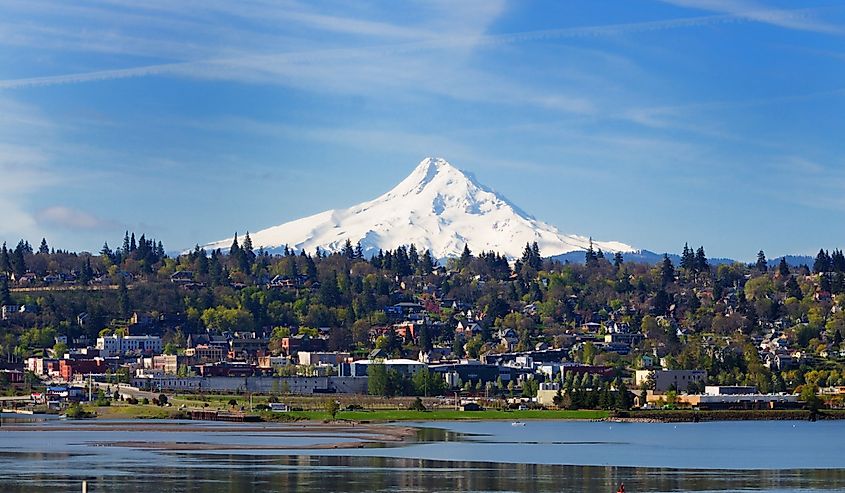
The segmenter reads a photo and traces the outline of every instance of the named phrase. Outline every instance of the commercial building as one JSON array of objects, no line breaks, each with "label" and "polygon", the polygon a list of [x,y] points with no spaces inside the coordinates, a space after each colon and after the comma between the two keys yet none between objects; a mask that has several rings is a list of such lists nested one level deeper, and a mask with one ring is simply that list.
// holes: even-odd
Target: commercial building
[{"label": "commercial building", "polygon": [[136,336],[128,336],[110,335],[112,336],[100,337],[97,340],[97,347],[101,352],[101,356],[106,357],[113,355],[118,355],[131,352],[152,353],[160,353],[162,350],[162,341],[160,337],[148,335]]},{"label": "commercial building", "polygon": [[656,392],[666,392],[672,389],[681,392],[689,391],[690,384],[695,384],[699,389],[706,382],[707,376],[706,370],[637,370],[635,374],[635,385],[640,388],[644,385],[648,385]]}]

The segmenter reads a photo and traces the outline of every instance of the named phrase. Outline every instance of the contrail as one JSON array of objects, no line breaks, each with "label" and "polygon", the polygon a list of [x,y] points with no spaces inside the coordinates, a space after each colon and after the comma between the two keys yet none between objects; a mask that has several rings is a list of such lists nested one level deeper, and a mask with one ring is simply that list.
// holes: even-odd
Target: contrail
[{"label": "contrail", "polygon": [[[324,50],[305,52],[247,55],[236,57],[158,64],[136,67],[40,77],[0,80],[0,90],[68,84],[159,75],[180,75],[188,77],[203,77],[197,69],[204,68],[230,69],[239,67],[244,68],[245,63],[265,62],[271,64],[298,62],[313,62],[328,58],[345,59],[377,55],[400,54],[465,46],[511,44],[541,40],[613,36],[634,33],[753,21],[749,14],[733,13],[666,20],[519,32],[495,35],[441,37],[424,41],[366,48]],[[810,9],[789,11],[798,16],[806,15]],[[214,77],[220,77],[219,71]]]}]

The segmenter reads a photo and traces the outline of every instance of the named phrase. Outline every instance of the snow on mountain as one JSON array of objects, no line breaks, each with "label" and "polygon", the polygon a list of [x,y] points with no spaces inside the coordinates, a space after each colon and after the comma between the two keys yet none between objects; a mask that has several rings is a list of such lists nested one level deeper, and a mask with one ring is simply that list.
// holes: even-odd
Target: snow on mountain
[{"label": "snow on mountain", "polygon": [[[318,247],[323,250],[339,251],[348,238],[354,245],[359,240],[366,255],[374,254],[380,249],[393,249],[401,245],[415,244],[420,251],[430,249],[434,257],[441,259],[460,255],[466,243],[474,253],[493,250],[512,258],[520,257],[526,243],[537,242],[543,256],[551,256],[588,249],[589,237],[562,234],[554,227],[533,218],[495,192],[478,183],[473,176],[465,173],[441,158],[426,158],[396,187],[376,199],[342,210],[330,210],[250,234],[255,249],[261,247],[271,252],[278,252],[286,246],[296,251],[304,250],[312,252]],[[594,248],[609,252],[630,252],[636,249],[623,243],[594,241]],[[220,248],[226,251],[234,241],[232,237],[203,246],[206,250]]]}]

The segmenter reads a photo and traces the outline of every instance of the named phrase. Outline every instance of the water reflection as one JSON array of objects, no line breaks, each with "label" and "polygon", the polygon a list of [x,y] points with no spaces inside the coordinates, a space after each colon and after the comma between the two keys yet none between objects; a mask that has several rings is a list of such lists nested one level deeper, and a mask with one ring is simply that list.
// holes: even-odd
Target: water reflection
[{"label": "water reflection", "polygon": [[[167,454],[167,459],[156,465],[121,467],[128,475],[107,476],[84,470],[26,473],[7,470],[0,473],[3,491],[11,493],[79,492],[82,478],[89,478],[89,491],[119,493],[141,491],[183,493],[288,492],[306,493],[411,492],[449,491],[474,492],[611,492],[623,480],[630,492],[730,491],[793,492],[845,490],[845,470],[682,471],[669,469],[486,463],[465,461],[451,462],[379,457],[326,457],[303,455],[279,457],[211,454]],[[22,462],[43,460],[43,454],[19,454],[18,460]]]}]

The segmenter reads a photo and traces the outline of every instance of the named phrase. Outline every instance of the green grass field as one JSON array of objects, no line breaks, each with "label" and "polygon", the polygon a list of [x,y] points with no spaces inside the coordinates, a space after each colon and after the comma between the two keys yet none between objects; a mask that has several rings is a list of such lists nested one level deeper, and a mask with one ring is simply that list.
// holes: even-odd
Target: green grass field
[{"label": "green grass field", "polygon": [[[448,410],[419,411],[405,410],[375,410],[373,411],[341,411],[337,413],[336,419],[340,420],[381,422],[386,421],[437,421],[460,420],[507,420],[511,421],[526,420],[584,420],[603,419],[609,417],[610,413],[605,411],[579,410],[575,411],[559,410],[520,410],[506,411],[494,410],[472,411]],[[329,413],[321,411],[295,411],[286,413],[276,413],[288,416],[279,419],[293,419],[326,420],[330,419]]]}]

